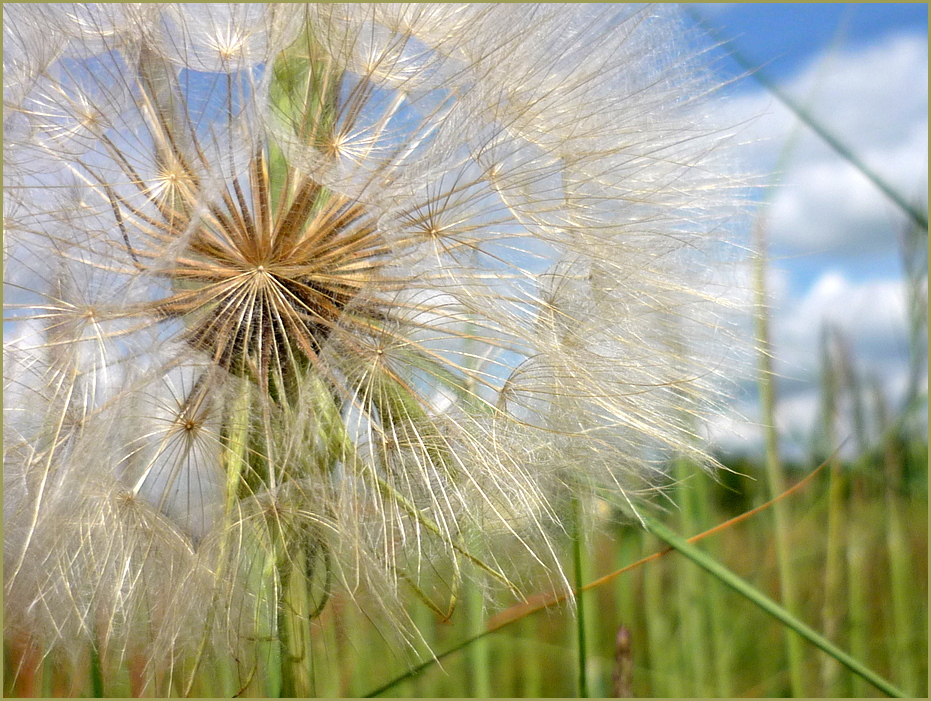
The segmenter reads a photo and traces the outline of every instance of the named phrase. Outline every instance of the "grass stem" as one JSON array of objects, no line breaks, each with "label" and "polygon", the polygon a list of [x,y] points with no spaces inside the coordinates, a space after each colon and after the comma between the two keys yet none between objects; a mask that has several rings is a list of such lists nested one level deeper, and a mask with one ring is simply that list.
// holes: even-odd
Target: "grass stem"
[{"label": "grass stem", "polygon": [[904,692],[835,645],[764,594],[738,577],[733,573],[660,523],[643,515],[647,527],[650,532],[719,580],[753,602],[769,615],[778,620],[785,626],[826,653],[853,672],[869,682],[882,692],[892,697],[905,698]]},{"label": "grass stem", "polygon": [[580,698],[587,698],[589,694],[587,668],[587,649],[584,595],[583,552],[583,542],[584,534],[582,520],[583,519],[581,505],[573,498],[573,536],[572,541],[574,568],[576,611],[576,636],[578,656],[578,692]]},{"label": "grass stem", "polygon": [[[490,646],[491,642],[489,638],[482,638],[469,647],[468,653],[469,677],[469,690],[472,698],[488,698],[492,696],[491,673],[491,653]],[[481,589],[475,583],[466,583],[465,592],[468,620],[468,634],[473,635],[485,631],[484,603]]]},{"label": "grass stem", "polygon": [[90,675],[92,695],[93,698],[104,698],[104,685],[102,663],[97,642],[92,642],[90,648]]},{"label": "grass stem", "polygon": [[[828,458],[830,479],[828,495],[828,519],[824,584],[825,588],[822,612],[822,629],[826,638],[836,641],[840,635],[843,615],[844,585],[844,552],[846,548],[845,527],[846,475],[840,458],[836,451]],[[821,349],[822,374],[821,378],[822,404],[822,436],[824,451],[830,451],[837,442],[835,426],[843,383],[845,358],[842,340],[835,330],[827,326],[822,332]],[[825,656],[821,662],[822,694],[829,697],[845,695],[841,689],[840,667],[835,660]]]},{"label": "grass stem", "polygon": [[[766,272],[766,261],[765,224],[760,216],[755,227],[755,244],[758,251],[754,271],[754,288],[756,300],[756,334],[759,351],[759,378],[758,383],[762,415],[761,420],[764,437],[766,473],[771,497],[785,492],[785,480],[779,456],[776,423],[774,373],[770,339],[765,278]],[[796,588],[791,565],[789,515],[787,506],[781,502],[773,504],[774,535],[777,557],[781,599],[787,610],[793,613],[798,611]],[[806,695],[803,673],[803,652],[799,639],[787,634],[786,641],[792,697],[802,697]]]}]

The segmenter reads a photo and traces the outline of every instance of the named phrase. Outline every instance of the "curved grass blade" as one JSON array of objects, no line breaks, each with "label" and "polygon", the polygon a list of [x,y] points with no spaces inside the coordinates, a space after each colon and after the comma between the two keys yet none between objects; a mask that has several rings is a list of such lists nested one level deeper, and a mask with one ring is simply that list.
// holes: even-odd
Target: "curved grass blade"
[{"label": "curved grass blade", "polygon": [[886,694],[892,697],[904,698],[906,694],[888,681],[842,650],[804,623],[793,616],[771,599],[678,535],[659,522],[645,516],[644,520],[649,531],[723,583],[754,603],[770,615]]}]

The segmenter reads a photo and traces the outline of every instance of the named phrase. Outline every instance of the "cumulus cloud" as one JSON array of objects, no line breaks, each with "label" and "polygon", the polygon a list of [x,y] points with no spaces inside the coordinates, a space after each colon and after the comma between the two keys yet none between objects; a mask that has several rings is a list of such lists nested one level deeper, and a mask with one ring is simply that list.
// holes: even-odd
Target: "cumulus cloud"
[{"label": "cumulus cloud", "polygon": [[[750,156],[759,172],[774,172],[789,135],[795,139],[787,158],[779,165],[778,186],[762,209],[770,250],[775,259],[768,277],[772,341],[778,393],[777,426],[786,456],[797,459],[806,458],[820,413],[820,344],[825,328],[832,328],[848,346],[850,361],[861,378],[873,378],[891,405],[899,407],[909,382],[909,325],[906,281],[899,266],[901,236],[907,225],[906,216],[861,173],[837,154],[766,91],[756,88],[733,95],[730,106],[734,123],[746,123],[743,136],[750,144]],[[782,87],[872,169],[909,198],[927,190],[927,36],[896,33],[871,44],[816,57]],[[722,418],[708,427],[709,436],[728,452],[754,453],[763,448],[758,401],[752,389],[734,406],[734,415]],[[843,405],[837,435],[852,432],[850,406]]]},{"label": "cumulus cloud", "polygon": [[[780,316],[777,320],[778,353],[787,391],[780,413],[782,428],[789,435],[801,435],[805,426],[814,427],[820,398],[820,351],[823,333],[829,328],[846,347],[845,352],[833,345],[830,350],[836,363],[844,352],[861,381],[871,380],[879,384],[887,402],[899,407],[906,392],[909,374],[908,321],[905,281],[901,279],[885,279],[854,282],[835,272],[827,272],[794,307],[794,311]],[[848,433],[854,433],[849,407],[841,406],[840,426]],[[797,373],[795,383],[790,379]]]},{"label": "cumulus cloud", "polygon": [[852,166],[837,158],[800,162],[788,171],[785,185],[779,192],[768,214],[770,239],[773,245],[791,252],[830,255],[861,255],[874,253],[879,249],[888,248],[890,240],[895,241],[894,231],[906,225],[904,217],[866,177]]},{"label": "cumulus cloud", "polygon": [[[908,198],[917,197],[927,189],[928,107],[927,36],[897,33],[871,45],[817,57],[782,88],[879,175]],[[770,244],[785,253],[858,256],[871,255],[895,239],[889,235],[905,225],[905,216],[869,180],[808,129],[802,127],[779,176],[781,184],[767,213]],[[799,126],[792,112],[761,88],[736,96],[730,105],[735,121],[748,123],[743,137],[753,142],[751,159],[764,171],[774,170],[787,138]]]},{"label": "cumulus cloud", "polygon": [[[788,86],[789,93],[798,96],[814,93],[812,111],[818,118],[831,126],[833,132],[868,158],[899,150],[903,139],[917,138],[927,145],[928,68],[927,37],[914,34],[893,34],[879,42],[854,51],[845,51],[829,59],[825,76],[819,80],[816,66],[802,74]],[[887,168],[880,162],[875,167],[885,171],[883,175],[890,179],[900,178],[902,186],[908,184],[907,173],[902,173],[899,166]]]},{"label": "cumulus cloud", "polygon": [[[820,384],[822,336],[828,328],[846,343],[849,359],[860,380],[878,383],[887,402],[894,407],[900,406],[909,382],[908,312],[906,307],[907,283],[900,278],[854,281],[836,270],[824,274],[808,292],[800,296],[773,296],[772,347],[778,392],[777,428],[790,457],[797,459],[805,457],[818,424],[821,390]],[[760,413],[755,396],[748,396],[736,404],[733,415],[722,418],[709,427],[709,435],[725,452],[756,453],[762,446],[762,433],[759,427]],[[849,405],[842,405],[838,435],[853,433]],[[852,455],[857,446],[850,443],[846,452]],[[919,377],[926,377],[926,367]]]},{"label": "cumulus cloud", "polygon": [[866,359],[879,361],[888,360],[894,356],[907,357],[907,320],[905,281],[901,279],[881,279],[855,283],[836,271],[827,271],[805,296],[783,305],[783,311],[775,321],[774,335],[782,352],[778,355],[786,371],[791,373],[791,366],[808,369],[817,357],[818,341],[822,328],[828,326],[838,331],[853,342],[858,355]]}]

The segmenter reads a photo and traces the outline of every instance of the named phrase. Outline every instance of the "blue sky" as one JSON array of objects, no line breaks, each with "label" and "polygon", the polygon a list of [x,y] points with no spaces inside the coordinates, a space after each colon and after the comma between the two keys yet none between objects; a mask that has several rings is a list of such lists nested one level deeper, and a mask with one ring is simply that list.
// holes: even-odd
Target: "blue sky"
[{"label": "blue sky", "polygon": [[[788,111],[752,78],[743,76],[728,89],[729,106],[736,124],[746,121],[744,155],[751,173],[778,173],[778,185],[766,210],[771,269],[770,290],[779,402],[777,421],[786,453],[804,459],[818,412],[819,335],[826,323],[838,329],[849,344],[854,365],[861,378],[875,378],[893,408],[901,403],[908,374],[908,323],[901,240],[908,221],[899,209]],[[694,4],[696,10],[757,67],[810,112],[829,131],[907,198],[927,197],[928,10],[926,4]],[[732,417],[712,432],[731,450],[751,453],[760,447],[759,414],[749,381],[739,409],[745,418]],[[721,54],[717,66],[724,77],[740,77],[742,69]],[[840,419],[839,434],[852,432],[850,415]]]},{"label": "blue sky", "polygon": [[912,32],[928,34],[928,9],[925,3],[729,3],[694,5],[702,15],[725,33],[744,54],[762,66],[774,79],[786,78],[801,69],[835,40],[839,33],[841,39],[847,46],[873,42],[889,33]]}]

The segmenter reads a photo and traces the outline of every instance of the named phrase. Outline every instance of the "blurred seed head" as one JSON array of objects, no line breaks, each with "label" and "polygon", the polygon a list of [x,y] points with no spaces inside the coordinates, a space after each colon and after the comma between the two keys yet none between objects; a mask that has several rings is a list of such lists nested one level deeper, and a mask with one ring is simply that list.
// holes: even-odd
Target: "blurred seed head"
[{"label": "blurred seed head", "polygon": [[725,236],[741,189],[728,170],[727,131],[716,126],[703,64],[667,7],[531,5],[114,5],[9,5],[4,8],[6,349],[5,360],[5,568],[8,621],[62,645],[81,637],[124,650],[148,645],[155,659],[173,659],[204,639],[240,642],[275,627],[262,597],[281,589],[292,570],[318,584],[321,602],[337,586],[389,608],[411,588],[423,595],[441,573],[452,586],[469,570],[520,592],[530,570],[564,586],[558,548],[568,501],[606,490],[629,504],[664,481],[663,460],[683,453],[704,461],[692,424],[714,395],[722,335],[712,281],[726,258]]}]

